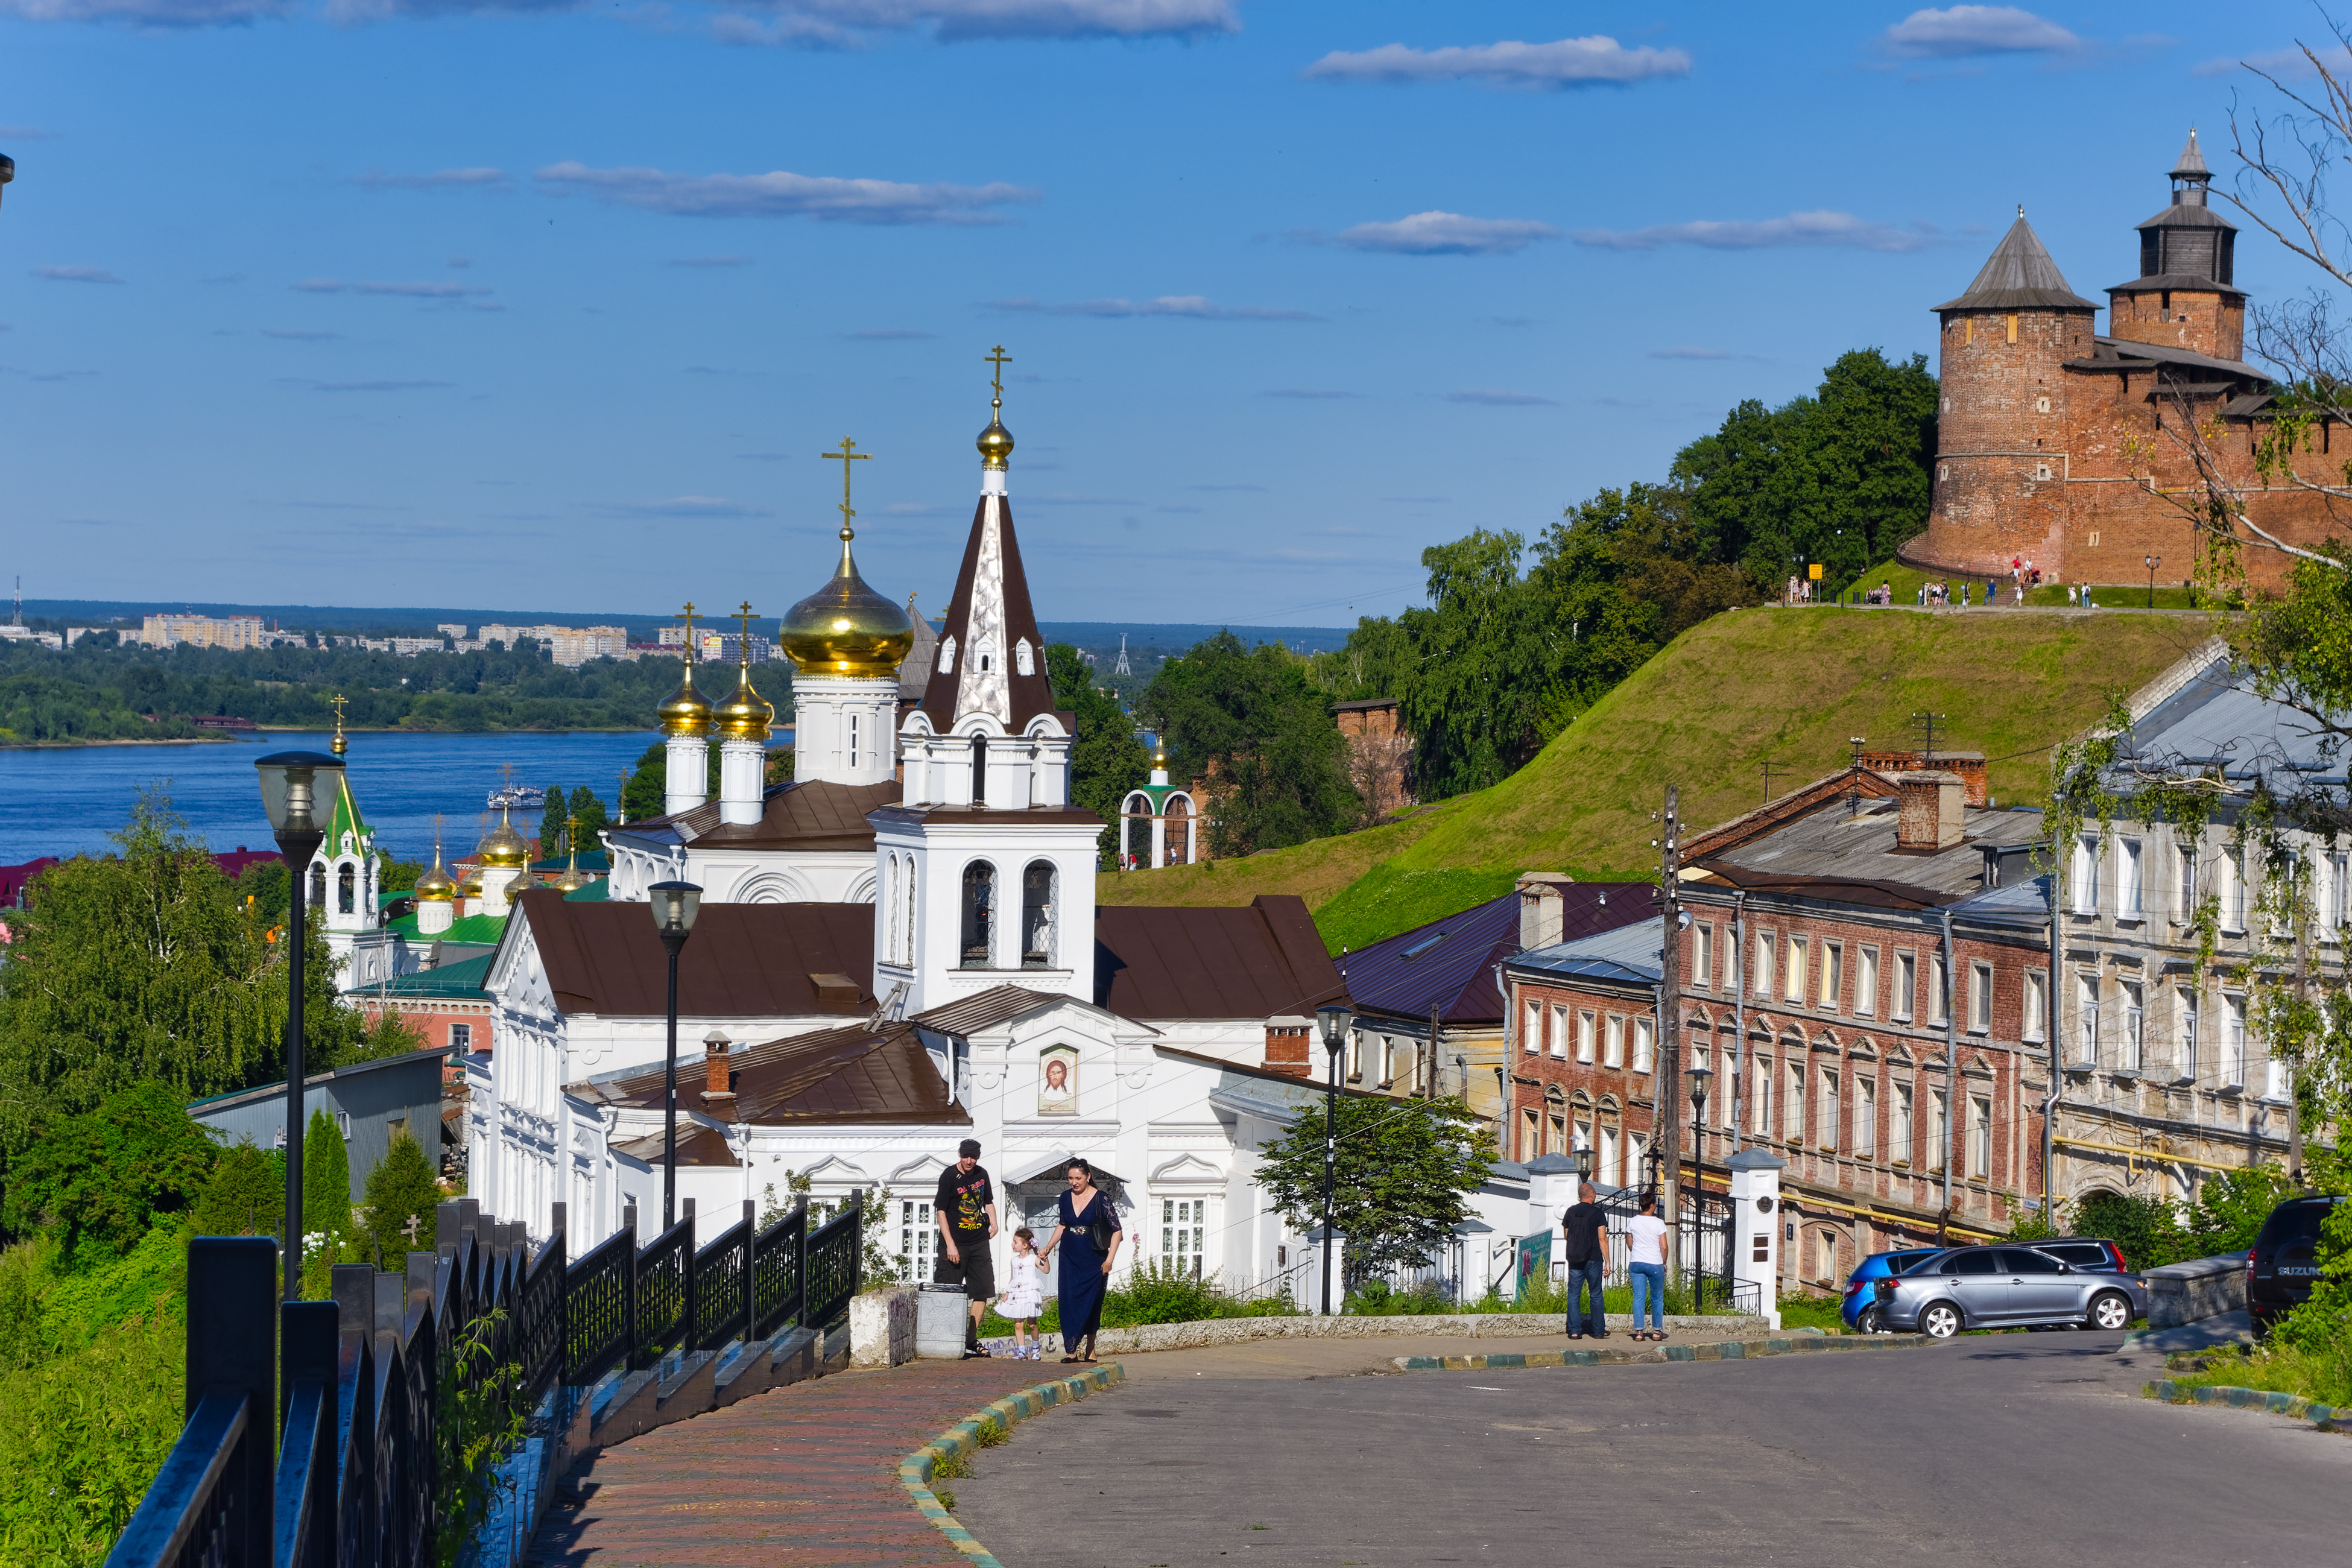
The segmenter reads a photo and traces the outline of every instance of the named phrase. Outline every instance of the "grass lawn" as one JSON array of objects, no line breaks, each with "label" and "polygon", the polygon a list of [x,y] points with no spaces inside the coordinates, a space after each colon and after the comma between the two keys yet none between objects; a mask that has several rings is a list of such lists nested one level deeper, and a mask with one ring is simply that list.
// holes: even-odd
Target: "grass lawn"
[{"label": "grass lawn", "polygon": [[2319,1351],[2300,1350],[2275,1342],[2261,1347],[2239,1347],[2194,1358],[2195,1366],[2167,1373],[2175,1384],[2183,1387],[2206,1386],[2245,1387],[2302,1395],[2315,1402],[2338,1406],[2352,1406],[2352,1342]]}]

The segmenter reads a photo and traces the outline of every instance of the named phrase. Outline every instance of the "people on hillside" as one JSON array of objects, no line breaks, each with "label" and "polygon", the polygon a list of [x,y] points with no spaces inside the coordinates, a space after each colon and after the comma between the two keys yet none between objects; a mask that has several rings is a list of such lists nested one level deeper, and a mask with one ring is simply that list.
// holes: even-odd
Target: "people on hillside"
[{"label": "people on hillside", "polygon": [[1063,1364],[1095,1363],[1095,1347],[1108,1277],[1123,1237],[1118,1214],[1109,1198],[1094,1186],[1090,1163],[1075,1156],[1065,1168],[1069,1188],[1058,1198],[1058,1224],[1042,1251],[1046,1258],[1061,1250],[1058,1280],[1060,1317],[1066,1351]]},{"label": "people on hillside", "polygon": [[[1607,1237],[1605,1214],[1597,1202],[1597,1190],[1591,1182],[1580,1183],[1577,1202],[1563,1213],[1567,1277],[1565,1331],[1570,1339],[1607,1337],[1602,1295]],[[1583,1314],[1585,1326],[1580,1327],[1580,1293],[1589,1291],[1589,1307]]]},{"label": "people on hillside", "polygon": [[[1664,1281],[1664,1222],[1657,1216],[1657,1198],[1645,1193],[1641,1201],[1639,1214],[1626,1226],[1626,1242],[1633,1298],[1633,1339],[1662,1342],[1666,1337],[1663,1324]],[[1646,1302],[1650,1323],[1646,1330],[1641,1326]]]},{"label": "people on hillside", "polygon": [[975,1138],[961,1142],[958,1160],[940,1174],[932,1215],[940,1238],[933,1276],[937,1282],[961,1286],[969,1303],[963,1359],[982,1358],[988,1354],[979,1340],[979,1326],[990,1300],[996,1294],[992,1261],[992,1242],[998,1228],[996,1198],[989,1173],[977,1163],[982,1147]]}]

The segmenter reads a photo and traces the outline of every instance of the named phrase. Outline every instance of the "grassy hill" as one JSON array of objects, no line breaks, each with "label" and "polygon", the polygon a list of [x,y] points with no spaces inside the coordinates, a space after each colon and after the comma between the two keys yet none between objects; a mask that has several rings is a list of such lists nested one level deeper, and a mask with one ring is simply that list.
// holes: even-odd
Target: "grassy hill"
[{"label": "grassy hill", "polygon": [[1651,875],[1656,861],[1650,845],[1665,783],[1679,784],[1686,822],[1701,829],[1753,808],[1766,798],[1760,764],[1773,763],[1772,795],[1844,766],[1853,734],[1878,747],[1915,744],[1911,715],[1924,709],[1946,715],[1937,744],[1987,753],[1992,795],[2001,804],[2039,804],[2049,749],[2098,718],[2110,690],[2137,688],[2212,634],[2207,618],[2182,615],[2071,615],[2008,610],[1937,613],[1765,608],[1726,612],[1685,634],[1588,711],[1518,773],[1498,784],[1380,828],[1228,861],[1099,878],[1102,903],[1237,904],[1267,890],[1302,895],[1331,947],[1358,946],[1496,895],[1520,869],[1567,869],[1584,879]]}]

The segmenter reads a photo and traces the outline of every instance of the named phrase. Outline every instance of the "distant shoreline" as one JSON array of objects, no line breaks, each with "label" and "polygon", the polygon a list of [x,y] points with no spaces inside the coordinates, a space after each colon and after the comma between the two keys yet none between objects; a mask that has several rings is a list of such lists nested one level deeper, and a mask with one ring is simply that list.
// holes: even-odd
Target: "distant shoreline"
[{"label": "distant shoreline", "polygon": [[[189,737],[121,738],[77,740],[0,741],[0,750],[60,750],[104,747],[186,745],[235,742],[239,737],[275,733],[324,733],[328,727],[316,725],[284,726],[257,724],[253,730],[217,731]],[[432,737],[506,736],[653,733],[654,725],[551,729],[462,730],[345,727],[346,735],[391,735]]]}]

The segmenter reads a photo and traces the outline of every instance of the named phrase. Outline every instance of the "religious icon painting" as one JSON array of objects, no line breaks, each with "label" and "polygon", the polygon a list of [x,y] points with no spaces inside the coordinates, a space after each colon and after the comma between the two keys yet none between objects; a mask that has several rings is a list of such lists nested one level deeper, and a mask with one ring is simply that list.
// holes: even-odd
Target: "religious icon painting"
[{"label": "religious icon painting", "polygon": [[1040,1116],[1077,1114],[1077,1049],[1068,1046],[1053,1046],[1041,1052],[1040,1068],[1041,1074],[1037,1111]]}]

